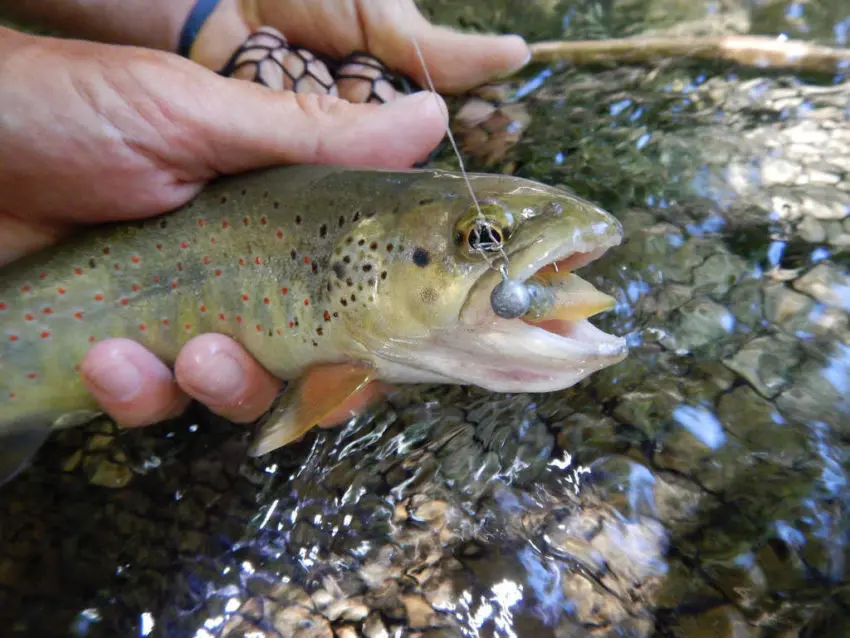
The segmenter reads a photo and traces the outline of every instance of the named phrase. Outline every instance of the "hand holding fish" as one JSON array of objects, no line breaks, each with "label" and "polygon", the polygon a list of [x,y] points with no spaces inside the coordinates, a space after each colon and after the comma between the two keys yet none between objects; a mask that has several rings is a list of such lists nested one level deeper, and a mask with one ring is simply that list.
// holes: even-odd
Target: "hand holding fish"
[{"label": "hand holding fish", "polygon": [[[123,3],[50,0],[2,4],[0,10],[82,38],[135,45],[140,48],[28,35],[0,28],[0,138],[0,193],[0,266],[53,242],[83,225],[108,221],[136,220],[160,214],[188,202],[213,177],[279,163],[329,163],[401,168],[423,158],[441,140],[446,122],[439,101],[430,94],[412,95],[384,105],[358,104],[331,96],[276,91],[212,73],[260,24],[279,28],[289,40],[331,56],[343,56],[355,50],[367,50],[397,70],[419,80],[420,70],[409,36],[413,32],[421,44],[439,90],[457,91],[510,72],[525,64],[529,51],[520,37],[464,35],[430,25],[409,0],[376,3],[351,0],[222,0],[196,38],[190,61],[165,51],[176,49],[177,35],[193,0]],[[150,424],[181,411],[191,396],[234,421],[250,421],[267,410],[280,384],[233,340],[220,334],[204,334],[188,342],[171,370],[138,343],[125,339],[106,340],[93,347],[80,367],[87,386],[107,412],[125,426]]]}]

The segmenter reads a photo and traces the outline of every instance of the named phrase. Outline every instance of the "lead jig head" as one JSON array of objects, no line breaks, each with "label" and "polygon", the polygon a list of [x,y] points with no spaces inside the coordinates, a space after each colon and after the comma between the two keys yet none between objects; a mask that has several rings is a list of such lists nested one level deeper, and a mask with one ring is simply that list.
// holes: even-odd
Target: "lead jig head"
[{"label": "lead jig head", "polygon": [[522,282],[505,277],[492,291],[490,299],[492,309],[497,316],[507,319],[514,319],[525,315],[529,310],[532,299],[528,287]]}]

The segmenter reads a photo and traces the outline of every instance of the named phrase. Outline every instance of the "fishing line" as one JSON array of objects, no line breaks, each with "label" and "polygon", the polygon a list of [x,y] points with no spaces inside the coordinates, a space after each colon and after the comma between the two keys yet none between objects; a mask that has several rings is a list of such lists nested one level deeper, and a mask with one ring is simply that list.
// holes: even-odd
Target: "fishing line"
[{"label": "fishing line", "polygon": [[[531,295],[525,282],[510,279],[508,272],[509,260],[501,242],[497,243],[476,242],[474,248],[487,263],[490,268],[500,273],[502,280],[491,292],[491,307],[498,316],[509,319],[517,318],[525,314],[530,307]],[[446,116],[446,132],[459,163],[460,170],[477,211],[479,221],[482,229],[489,227],[466,171],[464,161],[451,130],[449,115],[440,103],[440,107]],[[411,32],[410,37],[415,49],[430,91],[436,96],[437,92],[426,63],[425,59],[415,35]],[[502,262],[496,265],[484,248],[497,248]]]}]

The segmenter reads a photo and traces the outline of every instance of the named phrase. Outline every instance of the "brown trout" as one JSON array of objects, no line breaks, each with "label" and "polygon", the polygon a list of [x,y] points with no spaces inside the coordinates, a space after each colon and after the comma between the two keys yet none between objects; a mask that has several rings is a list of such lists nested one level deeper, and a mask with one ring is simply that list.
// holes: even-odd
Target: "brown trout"
[{"label": "brown trout", "polygon": [[[614,301],[572,273],[621,241],[621,225],[607,212],[562,190],[513,176],[474,174],[469,176],[482,208],[478,211],[460,174],[437,170],[385,171],[294,165],[217,179],[190,203],[171,213],[139,223],[100,226],[0,270],[0,437],[0,471],[11,475],[54,429],[85,423],[99,413],[76,371],[91,343],[113,337],[133,338],[172,365],[181,346],[200,333],[217,332],[233,337],[276,377],[291,382],[260,431],[252,452],[259,455],[298,438],[315,425],[331,425],[351,418],[358,397],[372,396],[375,384],[426,383],[471,384],[496,392],[546,392],[562,389],[627,356],[625,341],[596,329],[586,318],[611,307]],[[502,277],[490,262],[506,256],[509,277],[532,284],[535,302],[524,318],[509,320],[495,316],[488,297]]]}]

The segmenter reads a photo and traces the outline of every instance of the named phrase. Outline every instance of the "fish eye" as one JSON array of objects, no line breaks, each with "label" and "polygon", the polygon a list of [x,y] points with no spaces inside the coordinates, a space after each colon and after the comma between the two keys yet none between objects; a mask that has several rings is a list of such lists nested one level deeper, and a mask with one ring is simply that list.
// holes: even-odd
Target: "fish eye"
[{"label": "fish eye", "polygon": [[483,201],[479,203],[480,209],[473,205],[468,208],[455,224],[454,239],[456,245],[468,255],[478,255],[482,253],[497,253],[503,250],[504,245],[510,238],[515,229],[515,218],[506,208],[497,202]]}]

